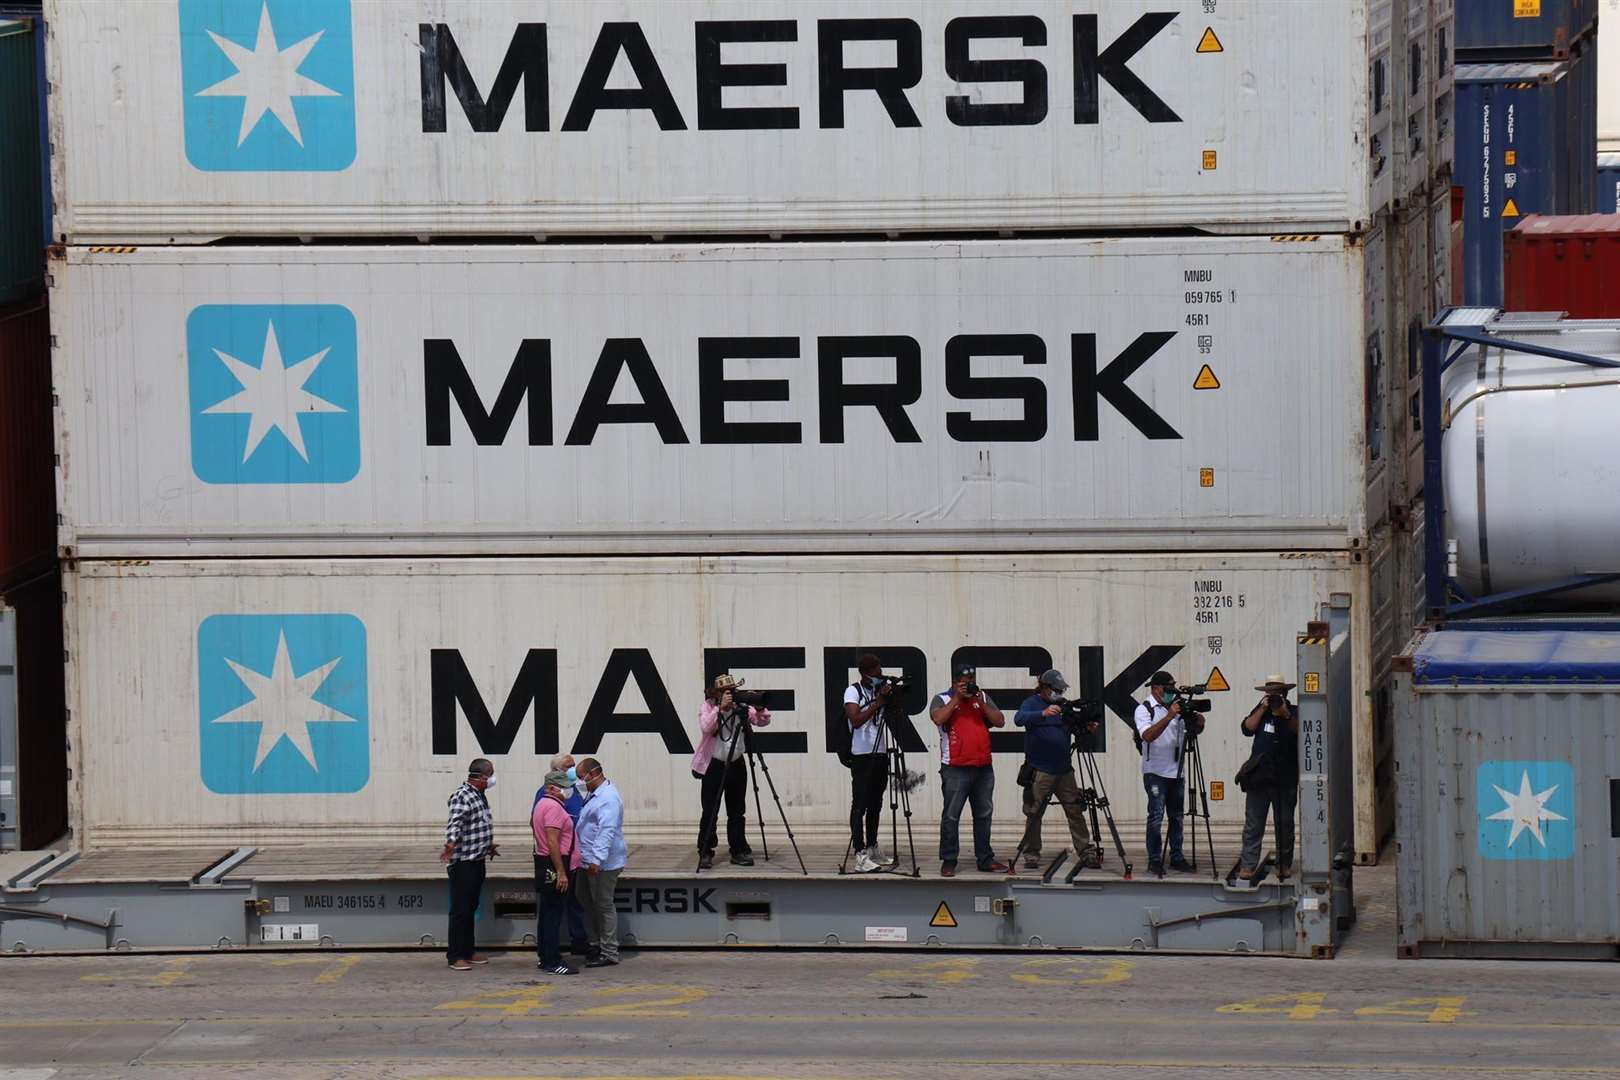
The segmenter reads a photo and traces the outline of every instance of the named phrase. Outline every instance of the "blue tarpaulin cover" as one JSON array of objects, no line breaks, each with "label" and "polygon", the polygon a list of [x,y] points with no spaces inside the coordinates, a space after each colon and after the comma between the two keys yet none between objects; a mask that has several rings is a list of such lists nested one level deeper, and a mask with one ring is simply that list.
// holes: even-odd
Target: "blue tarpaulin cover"
[{"label": "blue tarpaulin cover", "polygon": [[1524,683],[1531,684],[1620,684],[1620,625],[1604,629],[1486,630],[1439,630],[1427,634],[1412,655],[1415,685]]}]

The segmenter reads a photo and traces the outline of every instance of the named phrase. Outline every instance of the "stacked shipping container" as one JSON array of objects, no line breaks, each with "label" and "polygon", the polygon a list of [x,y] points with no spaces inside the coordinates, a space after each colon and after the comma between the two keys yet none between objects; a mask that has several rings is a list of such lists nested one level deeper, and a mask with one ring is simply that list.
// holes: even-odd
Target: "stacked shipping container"
[{"label": "stacked shipping container", "polygon": [[1457,138],[1458,183],[1466,189],[1463,303],[1496,308],[1503,306],[1502,249],[1504,234],[1529,215],[1577,215],[1593,213],[1601,200],[1594,165],[1598,151],[1599,75],[1596,0],[1548,3],[1481,2],[1464,6],[1458,17]]},{"label": "stacked shipping container", "polygon": [[[821,736],[864,646],[936,689],[953,658],[972,657],[1005,706],[1052,664],[1121,715],[1155,667],[1240,683],[1289,666],[1293,634],[1327,591],[1357,596],[1358,665],[1371,689],[1397,644],[1393,511],[1406,498],[1403,342],[1443,284],[1449,78],[1449,4],[1402,1],[1129,5],[1031,1],[1013,15],[976,4],[564,4],[486,3],[448,15],[438,3],[294,5],[256,0],[160,12],[61,2],[52,10],[58,222],[70,246],[56,269],[62,544],[71,551],[78,825],[87,844],[429,832],[466,757],[486,752],[530,779],[559,745],[610,760],[641,837],[687,838],[698,807],[685,771],[702,679],[724,666],[773,691],[775,774],[796,827],[837,834],[848,792]],[[1370,858],[1391,822],[1387,716],[1369,692],[1358,754],[1358,850]],[[318,33],[279,111],[242,73],[267,26],[279,52]],[[1219,703],[1206,749],[1217,778],[1239,764],[1241,691]],[[1122,818],[1143,816],[1137,756],[1115,737],[1104,772]],[[284,735],[252,702],[323,671]],[[131,759],[164,781],[162,800],[135,803],[120,778]],[[396,245],[401,234],[446,240],[477,234],[505,244]],[[252,246],[114,248],[219,239],[254,239]],[[369,245],[276,246],[263,240],[319,236]],[[925,722],[910,747],[925,769],[935,741]],[[997,797],[1003,821],[1019,813],[1010,776]],[[997,237],[1020,229],[1090,234],[1081,238]],[[922,822],[939,809],[932,784],[917,794]],[[536,246],[535,234],[614,240]]]}]

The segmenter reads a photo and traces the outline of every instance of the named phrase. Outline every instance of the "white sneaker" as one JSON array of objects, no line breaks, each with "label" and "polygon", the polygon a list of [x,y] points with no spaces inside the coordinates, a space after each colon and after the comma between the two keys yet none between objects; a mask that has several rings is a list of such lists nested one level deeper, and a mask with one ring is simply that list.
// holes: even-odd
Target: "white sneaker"
[{"label": "white sneaker", "polygon": [[861,850],[856,853],[855,860],[855,868],[857,873],[868,873],[872,872],[878,868],[871,860],[866,850]]},{"label": "white sneaker", "polygon": [[895,865],[896,860],[894,858],[885,856],[875,844],[867,849],[866,853],[870,861],[877,867],[887,867]]}]

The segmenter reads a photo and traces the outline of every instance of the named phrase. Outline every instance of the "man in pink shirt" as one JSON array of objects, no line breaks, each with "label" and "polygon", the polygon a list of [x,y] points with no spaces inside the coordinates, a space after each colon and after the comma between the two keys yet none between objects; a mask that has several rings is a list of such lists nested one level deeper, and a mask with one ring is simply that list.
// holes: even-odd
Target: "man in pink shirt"
[{"label": "man in pink shirt", "polygon": [[571,876],[582,865],[573,823],[563,802],[572,786],[565,771],[551,771],[544,777],[544,794],[533,807],[531,823],[535,839],[535,891],[537,903],[537,936],[538,966],[541,971],[555,975],[577,975],[577,969],[563,962],[560,945],[561,924],[567,909]]}]

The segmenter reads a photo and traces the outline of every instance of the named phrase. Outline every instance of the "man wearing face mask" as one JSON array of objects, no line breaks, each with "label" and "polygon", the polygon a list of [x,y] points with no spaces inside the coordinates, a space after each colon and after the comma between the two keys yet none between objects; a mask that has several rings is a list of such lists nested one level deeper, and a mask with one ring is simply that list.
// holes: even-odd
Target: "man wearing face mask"
[{"label": "man wearing face mask", "polygon": [[478,758],[469,764],[466,780],[450,797],[444,844],[439,859],[447,865],[450,895],[449,900],[447,961],[452,970],[467,971],[474,965],[488,964],[488,958],[474,950],[475,917],[486,872],[485,859],[498,856],[498,847],[493,841],[493,820],[486,792],[496,784],[494,766],[488,759]]},{"label": "man wearing face mask", "polygon": [[1053,668],[1041,675],[1034,694],[1023,702],[1014,719],[1015,724],[1025,729],[1025,762],[1030,784],[1025,788],[1026,827],[1021,845],[1028,870],[1041,865],[1041,825],[1048,801],[1054,797],[1062,806],[1068,823],[1075,855],[1080,866],[1095,866],[1099,854],[1090,836],[1079,789],[1075,776],[1070,730],[1063,720],[1061,701],[1068,685],[1062,674]]},{"label": "man wearing face mask", "polygon": [[615,894],[618,880],[627,862],[627,847],[623,832],[624,806],[617,788],[607,780],[599,761],[587,757],[580,763],[579,774],[589,790],[590,797],[580,815],[579,822],[580,847],[584,872],[580,875],[581,895],[590,923],[591,956],[586,966],[593,968],[615,966],[619,961]]},{"label": "man wearing face mask", "polygon": [[[582,876],[572,876],[566,911],[566,918],[570,941],[569,953],[583,957],[590,957],[588,929],[581,896]],[[576,825],[588,794],[584,781],[578,777],[574,756],[565,752],[553,756],[548,769],[552,772],[566,772],[570,786],[563,804],[570,819]],[[535,793],[531,814],[547,790],[543,784]]]},{"label": "man wearing face mask", "polygon": [[1168,814],[1167,838],[1171,869],[1184,872],[1194,869],[1183,856],[1184,791],[1180,760],[1183,737],[1190,724],[1194,733],[1203,731],[1203,718],[1196,713],[1187,718],[1182,717],[1181,702],[1174,697],[1175,681],[1168,672],[1160,671],[1151,675],[1148,699],[1138,706],[1133,720],[1141,741],[1143,781],[1148,799],[1146,833],[1150,874],[1163,877],[1164,867],[1160,826]]},{"label": "man wearing face mask", "polygon": [[851,806],[849,820],[857,873],[875,872],[893,864],[894,860],[883,855],[878,848],[879,821],[888,778],[888,741],[881,714],[893,690],[883,678],[880,660],[875,654],[867,653],[859,658],[857,665],[861,678],[845,690],[843,706],[850,735]]}]

